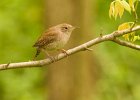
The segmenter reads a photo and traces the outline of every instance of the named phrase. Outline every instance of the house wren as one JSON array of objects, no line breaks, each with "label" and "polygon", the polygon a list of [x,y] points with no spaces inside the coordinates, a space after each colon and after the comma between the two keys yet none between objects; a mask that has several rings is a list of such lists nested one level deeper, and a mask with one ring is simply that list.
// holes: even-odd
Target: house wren
[{"label": "house wren", "polygon": [[39,55],[41,51],[45,52],[46,55],[50,57],[47,51],[56,50],[60,50],[64,51],[63,46],[64,48],[64,46],[67,42],[69,39],[72,32],[75,28],[75,27],[69,24],[63,23],[64,24],[60,24],[52,27],[47,30],[41,35],[37,41],[33,46],[34,47],[36,47],[37,51],[35,57],[35,58]]}]

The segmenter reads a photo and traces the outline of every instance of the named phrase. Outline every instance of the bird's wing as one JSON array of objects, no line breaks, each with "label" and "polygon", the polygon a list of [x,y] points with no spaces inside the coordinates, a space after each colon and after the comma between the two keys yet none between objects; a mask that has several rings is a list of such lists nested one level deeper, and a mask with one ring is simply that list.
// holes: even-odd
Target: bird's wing
[{"label": "bird's wing", "polygon": [[49,31],[51,32],[47,31],[45,32],[44,32],[33,46],[34,47],[44,47],[42,46],[47,45],[57,40],[58,34],[58,32],[54,31]]}]

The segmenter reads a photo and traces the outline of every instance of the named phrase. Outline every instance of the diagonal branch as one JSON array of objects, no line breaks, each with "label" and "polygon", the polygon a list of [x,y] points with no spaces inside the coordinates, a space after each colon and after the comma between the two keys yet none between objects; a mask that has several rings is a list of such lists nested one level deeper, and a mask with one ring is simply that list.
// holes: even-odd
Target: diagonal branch
[{"label": "diagonal branch", "polygon": [[140,50],[140,45],[136,45],[132,43],[121,40],[117,38],[113,40],[112,41],[120,45],[128,47],[133,49]]},{"label": "diagonal branch", "polygon": [[[118,37],[131,32],[135,31],[140,30],[140,26],[137,26],[131,29],[127,29],[125,30],[112,32],[112,33],[107,35],[101,36],[98,37],[85,43],[78,46],[74,48],[70,49],[66,51],[68,55],[71,55],[81,51],[88,50],[87,48],[99,43],[106,41],[112,41],[124,46],[125,46],[135,49],[140,50],[140,46],[138,45],[133,44],[128,42],[117,39],[116,37]],[[39,67],[53,63],[53,61],[51,59],[47,58],[47,59],[35,61],[24,62],[12,63],[4,64],[0,64],[0,70],[8,69],[21,68]],[[59,54],[54,57],[55,61],[58,61],[68,56],[64,53],[61,53]]]}]

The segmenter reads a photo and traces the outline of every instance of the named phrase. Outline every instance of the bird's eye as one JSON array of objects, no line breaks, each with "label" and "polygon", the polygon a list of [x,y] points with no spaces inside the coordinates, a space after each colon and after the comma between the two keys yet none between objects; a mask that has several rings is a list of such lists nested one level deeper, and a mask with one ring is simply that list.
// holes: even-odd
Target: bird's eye
[{"label": "bird's eye", "polygon": [[65,26],[61,28],[62,33],[63,32],[65,32],[69,31],[68,27]]},{"label": "bird's eye", "polygon": [[69,29],[66,27],[64,27],[64,29]]}]

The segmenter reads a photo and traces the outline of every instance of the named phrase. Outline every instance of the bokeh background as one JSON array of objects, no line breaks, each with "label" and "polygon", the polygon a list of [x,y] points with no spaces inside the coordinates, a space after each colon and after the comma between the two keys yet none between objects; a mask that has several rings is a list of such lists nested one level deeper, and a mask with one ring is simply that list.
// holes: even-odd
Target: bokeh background
[{"label": "bokeh background", "polygon": [[[121,46],[111,42],[103,42],[105,43],[98,44],[92,47],[93,52],[86,51],[80,52],[71,56],[60,61],[44,67],[36,68],[17,69],[0,71],[0,100],[140,100],[140,52],[126,47]],[[126,12],[122,19],[113,20],[109,18],[108,13],[110,2],[113,0],[1,0],[0,3],[0,63],[20,62],[32,60],[36,50],[32,46],[40,34],[47,28],[54,25],[65,22],[69,23],[80,28],[74,31],[68,44],[65,49],[72,48],[89,40],[99,36],[101,32],[102,34],[108,34],[117,29],[118,25],[124,22],[133,21],[134,19],[133,15]],[[45,55],[41,54],[37,59],[43,59]],[[140,11],[138,11],[138,16],[140,16]],[[140,44],[140,42],[138,41],[135,43]]]}]

